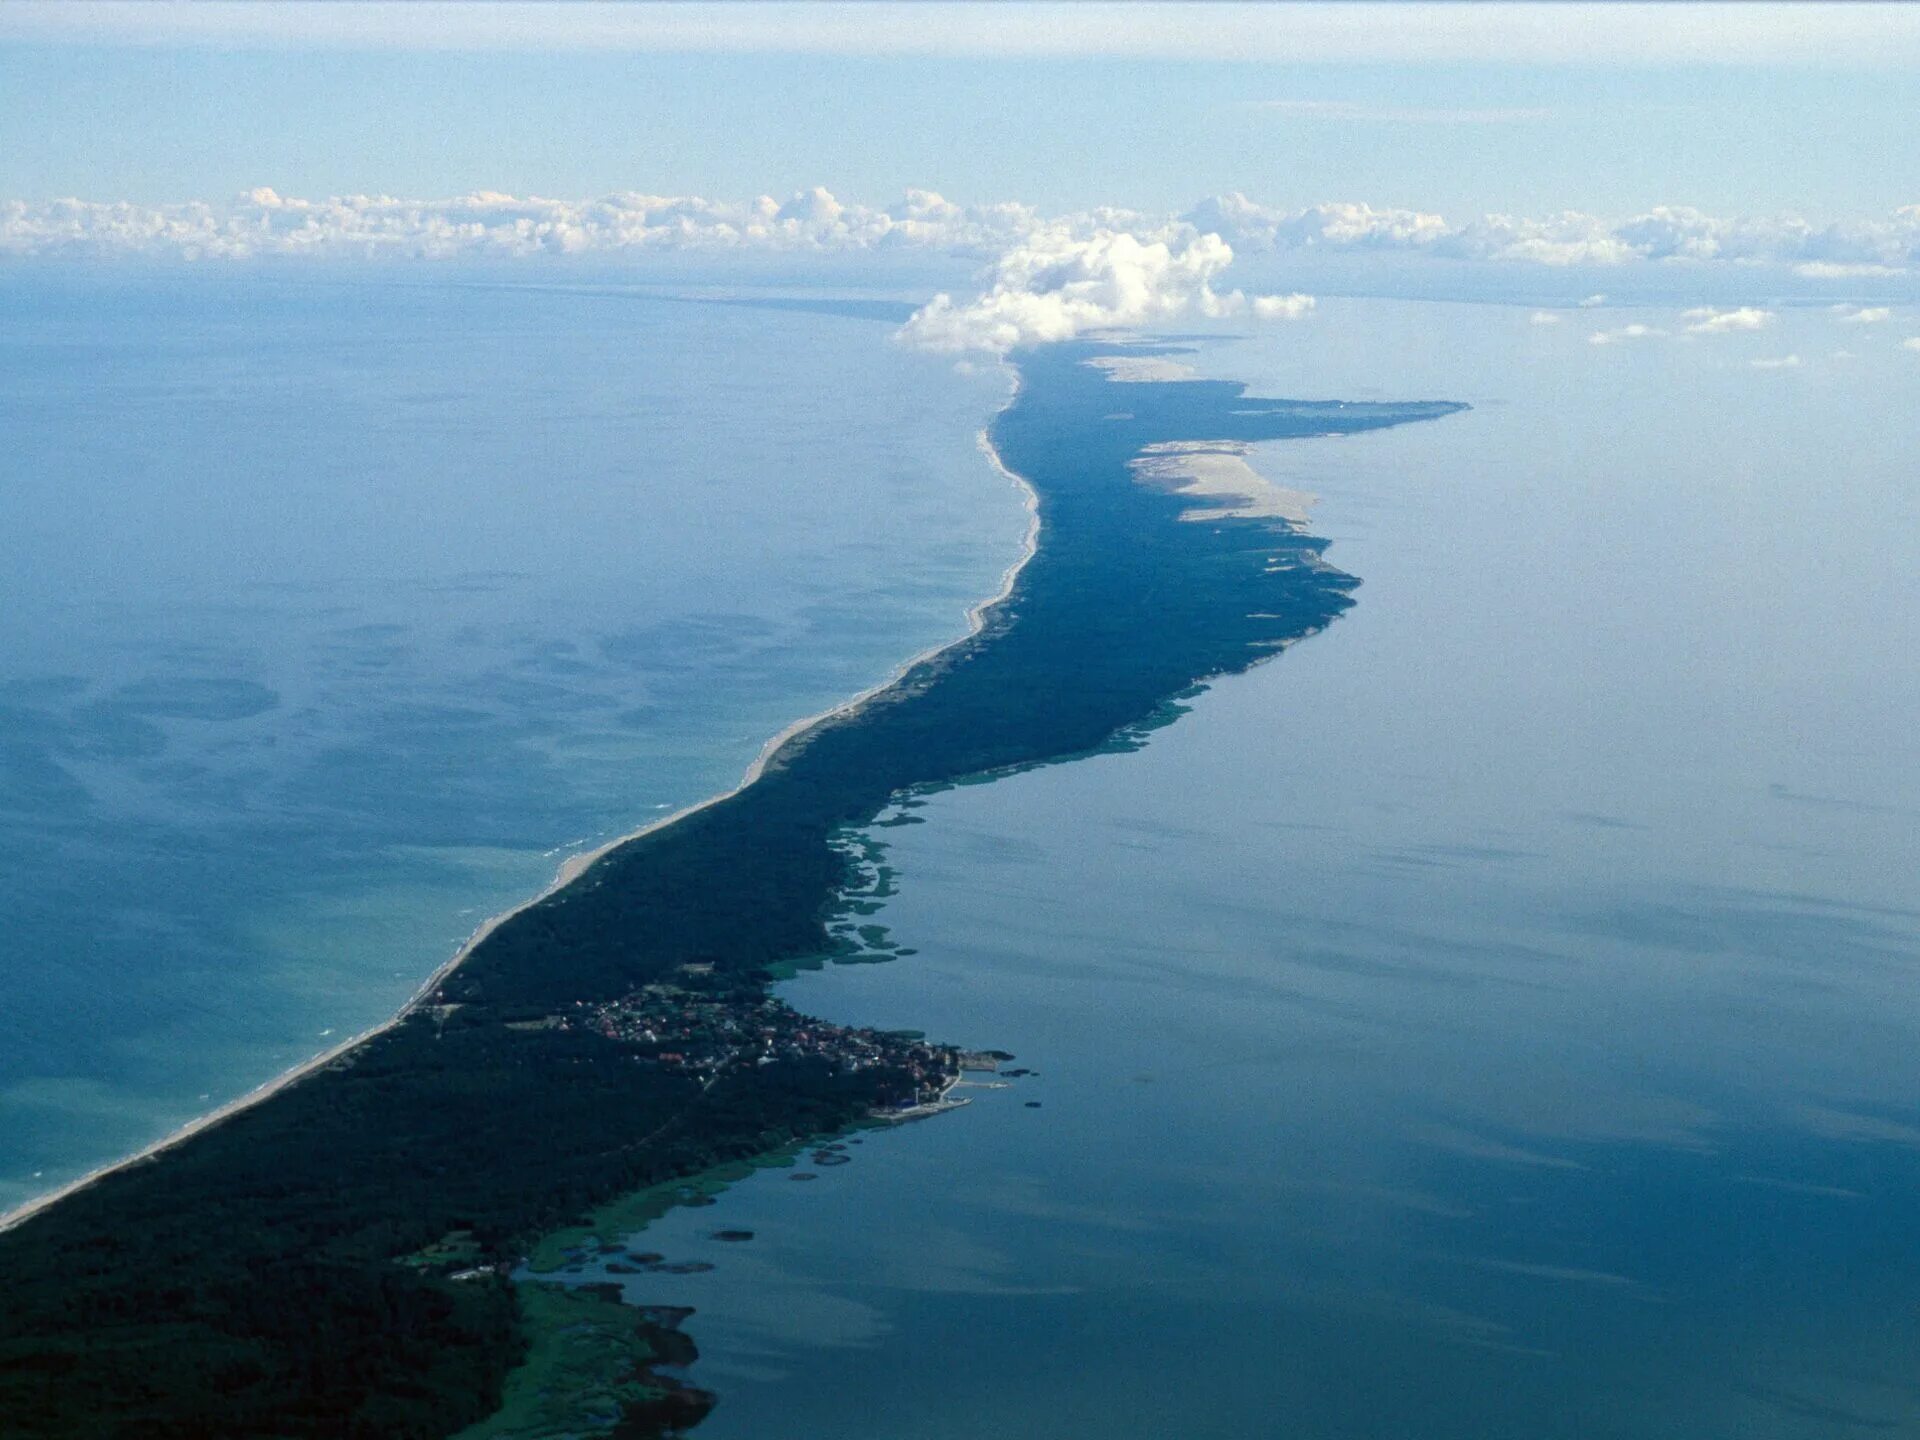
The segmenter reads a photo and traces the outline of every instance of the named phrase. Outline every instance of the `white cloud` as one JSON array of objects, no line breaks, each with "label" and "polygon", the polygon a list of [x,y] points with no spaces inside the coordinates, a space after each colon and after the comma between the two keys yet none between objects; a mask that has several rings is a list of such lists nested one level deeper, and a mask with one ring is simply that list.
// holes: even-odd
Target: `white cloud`
[{"label": "white cloud", "polygon": [[1574,212],[1538,219],[1491,214],[1458,226],[1438,214],[1399,208],[1378,209],[1363,203],[1329,203],[1289,211],[1265,207],[1236,192],[1204,201],[1180,218],[1198,228],[1220,232],[1230,243],[1256,252],[1312,249],[1417,251],[1457,259],[1514,260],[1548,264],[1619,263],[1635,258],[1631,248],[1611,234],[1603,220]]},{"label": "white cloud", "polygon": [[1597,346],[1609,345],[1632,340],[1663,337],[1668,331],[1636,322],[1614,329],[1594,332],[1589,337],[1589,344]]},{"label": "white cloud", "polygon": [[1907,350],[1920,352],[1920,336],[1905,339],[1902,343],[1902,348]]},{"label": "white cloud", "polygon": [[1248,108],[1304,119],[1317,120],[1411,124],[1501,124],[1535,122],[1552,118],[1555,112],[1545,108],[1484,108],[1380,106],[1340,100],[1306,99],[1277,99],[1248,102]]},{"label": "white cloud", "polygon": [[155,5],[123,3],[0,5],[0,36],[55,42],[465,50],[713,52],[992,56],[1125,56],[1288,63],[1403,63],[1809,65],[1891,70],[1920,63],[1920,17],[1910,7],[1839,3],[1816,5],[1522,3],[1494,6],[1358,3],[1210,6],[1201,18],[1186,4],[1039,3],[987,7],[950,3],[817,5],[788,3],[632,6],[507,3],[467,6],[320,3]]},{"label": "white cloud", "polygon": [[1324,204],[1291,211],[1264,207],[1235,192],[1203,203],[1183,217],[1246,250],[1284,250],[1307,247],[1413,250],[1452,258],[1562,265],[1614,265],[1642,261],[1768,263],[1789,265],[1808,278],[1824,279],[1897,275],[1920,260],[1920,205],[1902,207],[1881,218],[1817,226],[1797,216],[1718,217],[1685,207],[1658,207],[1620,221],[1573,210],[1540,217],[1488,215],[1457,224],[1437,214],[1400,209],[1377,210],[1362,204]]},{"label": "white cloud", "polygon": [[1700,307],[1684,311],[1682,318],[1688,322],[1686,328],[1689,334],[1714,335],[1729,333],[1755,331],[1770,325],[1776,317],[1774,312],[1750,306],[1727,309],[1716,309],[1712,307]]},{"label": "white cloud", "polygon": [[1872,324],[1884,322],[1891,318],[1891,307],[1861,307],[1846,305],[1834,306],[1837,323],[1850,324]]},{"label": "white cloud", "polygon": [[910,246],[983,257],[995,255],[1042,223],[1030,207],[1012,204],[960,207],[933,191],[911,190],[891,208],[843,203],[819,186],[781,202],[766,196],[743,202],[625,192],[585,201],[513,196],[487,190],[437,201],[361,195],[309,200],[282,196],[270,187],[258,187],[220,208],[203,202],[148,206],[63,199],[39,205],[0,201],[0,254],[129,254],[190,259],[301,256],[325,258],[395,258],[504,257],[636,251],[710,250],[842,251]]},{"label": "white cloud", "polygon": [[902,338],[920,347],[940,351],[1006,351],[1019,346],[1067,339],[1090,330],[1161,323],[1192,315],[1219,317],[1251,310],[1259,318],[1297,318],[1313,307],[1311,296],[1259,296],[1250,303],[1239,291],[1217,292],[1213,283],[1232,261],[1232,249],[1216,234],[1192,235],[1172,242],[1108,228],[1082,237],[1063,227],[1037,232],[1002,255],[994,267],[991,286],[970,302],[958,303],[943,293],[914,314],[903,329]]},{"label": "white cloud", "polygon": [[1799,368],[1802,362],[1798,354],[1790,354],[1784,357],[1772,358],[1756,358],[1749,362],[1752,369],[1768,370]]},{"label": "white cloud", "polygon": [[1596,293],[1587,296],[1578,302],[1579,308],[1596,308],[1604,305],[1608,297],[1603,293]]},{"label": "white cloud", "polygon": [[[1212,197],[1179,216],[1106,209],[1048,216],[1023,203],[959,205],[930,190],[914,190],[884,208],[844,199],[816,186],[782,200],[767,196],[743,201],[624,192],[582,201],[482,191],[438,200],[358,195],[303,200],[259,186],[222,205],[196,201],[156,205],[64,199],[41,203],[0,201],[0,256],[61,254],[203,259],[294,255],[327,258],[477,258],[685,250],[835,252],[908,248],[987,260],[1046,232],[1083,240],[1110,230],[1178,248],[1211,233],[1238,253],[1281,257],[1305,252],[1384,253],[1503,264],[1613,266],[1655,261],[1691,264],[1783,265],[1821,277],[1900,274],[1920,263],[1920,204],[1877,219],[1816,227],[1795,218],[1710,217],[1695,211],[1662,207],[1619,222],[1572,210],[1542,217],[1490,215],[1458,222],[1433,212],[1344,201],[1291,209],[1268,208],[1236,192]],[[1579,304],[1600,305],[1607,297],[1595,294]]]},{"label": "white cloud", "polygon": [[1552,326],[1562,323],[1562,316],[1550,311],[1536,310],[1529,316],[1529,323],[1534,326]]},{"label": "white cloud", "polygon": [[1302,318],[1315,308],[1316,301],[1313,296],[1300,293],[1292,293],[1284,295],[1260,295],[1252,298],[1251,307],[1254,317],[1264,320],[1290,320]]},{"label": "white cloud", "polygon": [[1593,216],[1571,211],[1541,218],[1488,215],[1459,226],[1434,245],[1438,253],[1461,259],[1526,262],[1551,266],[1620,264],[1636,258],[1631,248],[1610,232],[1605,222]]},{"label": "white cloud", "polygon": [[1362,203],[1322,204],[1288,212],[1261,206],[1236,191],[1204,200],[1180,218],[1199,230],[1220,234],[1231,243],[1253,250],[1280,251],[1315,248],[1419,250],[1449,236],[1451,228],[1441,215],[1402,209],[1377,209]]},{"label": "white cloud", "polygon": [[1794,274],[1810,279],[1883,278],[1908,274],[1906,267],[1877,263],[1848,263],[1821,261],[1813,261],[1793,265]]}]

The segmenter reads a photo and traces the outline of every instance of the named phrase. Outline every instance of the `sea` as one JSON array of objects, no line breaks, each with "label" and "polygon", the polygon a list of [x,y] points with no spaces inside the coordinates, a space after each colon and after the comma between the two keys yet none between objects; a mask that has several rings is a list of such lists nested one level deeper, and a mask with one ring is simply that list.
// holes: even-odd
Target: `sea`
[{"label": "sea", "polygon": [[770,735],[888,676],[904,658],[965,632],[966,606],[995,589],[1029,524],[1020,493],[978,451],[979,432],[1010,391],[1007,372],[916,355],[863,313],[670,301],[615,283],[526,285],[472,277],[87,270],[12,271],[0,282],[0,879],[0,1211],[125,1155],[391,1015],[485,918],[543,889],[567,857],[734,784]]},{"label": "sea", "polygon": [[[1153,1437],[1488,1440],[1920,1435],[1920,726],[1919,368],[1893,335],[1864,337],[1824,307],[1785,312],[1765,333],[1687,339],[1674,311],[1606,313],[1438,303],[1324,300],[1311,323],[1196,343],[1188,364],[1267,394],[1339,399],[1466,399],[1471,412],[1364,436],[1274,443],[1251,458],[1275,482],[1315,493],[1329,561],[1362,578],[1353,612],[1255,672],[1215,684],[1146,746],[932,795],[917,825],[883,832],[898,892],[879,916],[910,959],[806,974],[784,989],[805,1010],[1012,1052],[1030,1076],[961,1091],[966,1109],[872,1137],[809,1185],[773,1169],[648,1229],[646,1248],[717,1267],[645,1293],[693,1308],[694,1379],[720,1396],[701,1440]],[[1595,344],[1591,336],[1637,323],[1669,334]]]},{"label": "sea", "polygon": [[[690,1380],[719,1396],[700,1440],[1071,1440],[1099,1436],[1315,1440],[1790,1440],[1920,1432],[1920,726],[1920,362],[1900,338],[1805,305],[1758,332],[1690,336],[1678,311],[1325,298],[1307,322],[1192,336],[1186,365],[1287,398],[1467,400],[1470,412],[1368,435],[1256,446],[1263,475],[1320,497],[1312,520],[1359,602],[1322,634],[1204,692],[1144,746],[940,792],[879,838],[896,890],[879,915],[903,959],[802,973],[780,992],[808,1012],[1013,1053],[1019,1076],[972,1073],[958,1111],[858,1137],[851,1164],[770,1169],[649,1226],[642,1247],[713,1270],[623,1280],[632,1299],[692,1308]],[[600,291],[293,281],[38,288],[0,344],[8,449],[0,566],[24,598],[0,615],[7,693],[0,1167],[17,1197],[139,1143],[392,1009],[480,917],[543,884],[559,856],[731,782],[765,737],[950,634],[1019,548],[1021,499],[973,448],[1007,378],[902,351],[873,320]]]}]

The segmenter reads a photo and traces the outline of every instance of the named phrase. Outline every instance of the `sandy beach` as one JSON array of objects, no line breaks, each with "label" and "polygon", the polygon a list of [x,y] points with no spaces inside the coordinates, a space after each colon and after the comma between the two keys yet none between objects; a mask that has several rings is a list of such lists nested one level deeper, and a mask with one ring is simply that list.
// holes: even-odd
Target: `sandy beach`
[{"label": "sandy beach", "polygon": [[1205,503],[1183,512],[1181,520],[1192,521],[1238,518],[1279,518],[1296,525],[1306,525],[1317,496],[1276,484],[1255,470],[1245,459],[1252,447],[1232,440],[1150,444],[1130,466],[1137,480]]},{"label": "sandy beach", "polygon": [[[1038,496],[1029,484],[1003,464],[986,427],[977,434],[977,445],[992,467],[1019,490],[1030,519],[1019,552],[1003,573],[997,591],[967,609],[965,633],[927,649],[900,663],[886,678],[825,711],[798,719],[767,740],[735,786],[618,836],[593,849],[566,858],[551,883],[535,895],[484,920],[445,962],[431,972],[393,1015],[318,1053],[241,1095],[192,1120],[149,1145],[0,1214],[0,1231],[11,1229],[62,1200],[119,1171],[144,1162],[262,1102],[399,1024],[433,996],[444,981],[501,925],[576,882],[602,858],[626,844],[667,827],[741,792],[758,780],[775,755],[790,741],[816,726],[848,714],[894,686],[912,668],[979,633],[990,610],[1010,594],[1020,572],[1034,555],[1039,531]],[[1017,397],[1020,383],[1017,373],[1006,406]]]},{"label": "sandy beach", "polygon": [[1146,383],[1183,380],[1197,378],[1197,372],[1189,365],[1160,356],[1145,355],[1108,354],[1091,357],[1083,363],[1103,372],[1110,380],[1120,383]]}]

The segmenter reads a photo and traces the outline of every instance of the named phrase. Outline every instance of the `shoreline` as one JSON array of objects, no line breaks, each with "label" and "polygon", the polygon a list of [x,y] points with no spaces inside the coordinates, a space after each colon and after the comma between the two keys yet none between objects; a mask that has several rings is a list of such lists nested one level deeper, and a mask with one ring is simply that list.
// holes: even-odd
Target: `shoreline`
[{"label": "shoreline", "polygon": [[[1327,541],[1266,518],[1180,523],[1191,502],[1140,483],[1128,464],[1152,444],[1260,441],[1379,430],[1456,413],[1453,401],[1313,402],[1251,396],[1238,381],[1137,385],[1124,403],[1091,358],[1117,348],[1099,341],[1020,351],[1019,380],[979,447],[1031,495],[1028,537],[994,595],[968,607],[968,634],[892,669],[894,677],[770,738],[731,795],[637,827],[647,838],[575,858],[555,881],[558,897],[482,926],[395,1025],[225,1126],[203,1118],[190,1149],[124,1173],[0,1236],[0,1344],[23,1363],[0,1367],[0,1409],[46,1440],[142,1421],[188,1431],[219,1411],[248,1431],[309,1427],[434,1435],[488,1422],[515,1376],[523,1391],[535,1324],[505,1285],[450,1286],[441,1265],[509,1262],[563,1223],[670,1180],[863,1124],[875,1107],[932,1094],[947,1075],[936,1044],[894,1069],[840,1065],[834,1038],[771,993],[777,974],[835,950],[852,895],[896,893],[855,841],[909,797],[1138,747],[1212,680],[1251,669],[1350,610],[1356,579],[1323,562]],[[656,1439],[686,1426],[639,1393],[609,1414],[648,1332],[623,1323],[618,1344],[590,1349],[561,1391],[558,1430],[619,1428]],[[792,1038],[701,1099],[698,1074],[734,1050],[720,1012],[735,1002],[789,1016]],[[240,1396],[214,1395],[207,1378],[234,1353],[258,1355]],[[641,1019],[653,996],[675,1021],[654,1035],[604,1019]],[[259,1277],[287,1276],[263,1309]],[[955,614],[973,597],[945,586]]]},{"label": "shoreline", "polygon": [[[993,469],[1017,488],[1029,519],[1019,551],[1003,572],[995,593],[968,606],[964,633],[926,648],[898,664],[884,679],[821,712],[795,720],[765,742],[737,784],[563,860],[550,883],[534,895],[482,921],[452,955],[433,970],[393,1014],[186,1123],[131,1154],[98,1167],[42,1195],[0,1213],[0,1234],[15,1228],[62,1201],[119,1172],[144,1163],[267,1100],[404,1022],[502,925],[573,885],[601,859],[619,848],[738,795],[760,780],[772,758],[793,739],[824,723],[850,714],[898,684],[913,668],[980,634],[988,613],[1010,595],[1019,575],[1036,553],[1039,531],[1039,496],[1030,483],[1005,465],[991,438],[992,417],[976,434],[976,445]],[[1015,404],[1025,380],[1015,368],[1013,388],[993,418]]]}]

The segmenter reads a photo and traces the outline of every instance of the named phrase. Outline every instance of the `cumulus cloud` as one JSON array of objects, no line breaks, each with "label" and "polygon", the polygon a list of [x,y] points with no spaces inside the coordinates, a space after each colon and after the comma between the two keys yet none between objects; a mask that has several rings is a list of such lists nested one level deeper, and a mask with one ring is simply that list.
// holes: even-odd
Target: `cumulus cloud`
[{"label": "cumulus cloud", "polygon": [[1626,264],[1637,261],[1772,263],[1788,265],[1813,278],[1900,274],[1920,260],[1920,205],[1902,207],[1879,219],[1816,225],[1796,216],[1718,217],[1687,207],[1662,206],[1617,221],[1574,210],[1541,217],[1488,215],[1457,223],[1427,212],[1359,205],[1321,205],[1292,210],[1268,208],[1233,192],[1202,203],[1183,218],[1219,233],[1231,244],[1250,251],[1307,247],[1411,250],[1463,259],[1527,262],[1553,266]]},{"label": "cumulus cloud", "polygon": [[1729,309],[1702,307],[1685,310],[1682,316],[1689,334],[1712,335],[1759,330],[1771,324],[1776,317],[1774,312],[1757,307],[1743,306]]},{"label": "cumulus cloud", "polygon": [[1082,238],[1065,227],[1039,232],[1004,253],[994,267],[991,285],[974,300],[959,304],[944,292],[914,314],[901,332],[908,342],[931,350],[1005,352],[1019,346],[1067,339],[1090,330],[1161,323],[1192,315],[1219,317],[1251,311],[1260,318],[1298,318],[1313,307],[1311,296],[1258,296],[1250,303],[1240,291],[1216,291],[1214,281],[1232,261],[1233,250],[1216,234],[1197,234],[1175,241],[1143,238],[1127,230],[1102,229]]},{"label": "cumulus cloud", "polygon": [[1544,216],[1486,215],[1457,220],[1434,212],[1350,201],[1279,209],[1235,192],[1213,196],[1178,216],[1105,209],[1050,216],[1018,203],[960,205],[931,190],[912,190],[893,205],[876,206],[845,199],[817,186],[788,197],[734,201],[623,192],[582,201],[482,191],[438,200],[362,195],[302,200],[261,186],[220,205],[199,201],[154,205],[62,199],[44,203],[0,202],[0,255],[103,254],[202,259],[271,256],[435,258],[598,254],[676,250],[850,252],[910,247],[984,259],[1057,232],[1085,242],[1108,230],[1177,248],[1210,234],[1240,254],[1381,253],[1557,267],[1641,264],[1777,264],[1816,279],[1902,275],[1920,266],[1920,204],[1876,218],[1817,225],[1797,217],[1719,217],[1684,207],[1658,207],[1620,220],[1572,210]]},{"label": "cumulus cloud", "polygon": [[1920,336],[1905,339],[1902,343],[1902,348],[1911,351],[1920,352]]},{"label": "cumulus cloud", "polygon": [[1232,244],[1255,252],[1306,249],[1413,251],[1455,258],[1529,261],[1544,264],[1617,263],[1633,258],[1631,251],[1595,217],[1569,212],[1539,220],[1492,214],[1457,226],[1439,214],[1401,208],[1378,209],[1363,203],[1322,204],[1289,211],[1259,205],[1236,191],[1204,201],[1181,217],[1189,224],[1219,233]]},{"label": "cumulus cloud", "polygon": [[1536,310],[1529,316],[1529,323],[1534,326],[1550,326],[1562,323],[1562,317],[1558,314],[1550,311]]},{"label": "cumulus cloud", "polygon": [[1793,265],[1794,274],[1810,279],[1881,278],[1905,275],[1907,271],[1905,267],[1878,263],[1852,263],[1813,261]]},{"label": "cumulus cloud", "polygon": [[807,4],[626,6],[504,3],[448,8],[400,4],[0,5],[0,36],[44,42],[478,51],[529,49],[606,52],[1076,57],[1256,61],[1282,65],[1470,63],[1565,65],[1821,65],[1909,73],[1920,56],[1920,18],[1901,5],[1689,6],[1529,4],[1489,7],[1412,6],[1377,2],[1290,6],[1232,4],[1212,6],[1200,25],[1187,4],[1046,4],[1016,7],[925,3],[821,7]]},{"label": "cumulus cloud", "polygon": [[1891,307],[1861,307],[1842,304],[1834,307],[1834,312],[1838,323],[1849,324],[1871,324],[1884,322],[1891,318]]},{"label": "cumulus cloud", "polygon": [[1783,357],[1753,359],[1749,363],[1752,368],[1763,370],[1772,370],[1798,368],[1802,362],[1798,354],[1790,354]]},{"label": "cumulus cloud", "polygon": [[270,187],[258,187],[222,207],[199,202],[150,206],[63,199],[44,204],[0,203],[0,255],[113,254],[192,259],[242,259],[258,257],[391,258],[513,257],[639,251],[707,250],[838,251],[916,247],[987,257],[1021,238],[1041,221],[1031,207],[1014,204],[962,207],[929,190],[910,190],[897,205],[881,208],[843,202],[819,186],[781,201],[765,196],[742,202],[624,192],[586,201],[514,196],[486,190],[436,201],[360,195],[311,200],[283,196]]},{"label": "cumulus cloud", "polygon": [[1594,308],[1602,306],[1606,303],[1608,297],[1603,293],[1597,293],[1586,296],[1578,302],[1579,308]]},{"label": "cumulus cloud", "polygon": [[1283,319],[1287,320],[1300,319],[1312,311],[1316,303],[1314,296],[1295,292],[1284,295],[1272,294],[1254,296],[1251,301],[1252,312],[1256,318],[1264,320]]},{"label": "cumulus cloud", "polygon": [[1432,246],[1451,232],[1447,221],[1441,215],[1404,209],[1377,209],[1362,203],[1323,204],[1290,211],[1262,207],[1236,191],[1202,201],[1179,219],[1199,230],[1222,235],[1231,243],[1253,251],[1309,249],[1313,248],[1417,250]]},{"label": "cumulus cloud", "polygon": [[1589,345],[1602,346],[1642,339],[1664,337],[1668,331],[1636,322],[1612,329],[1593,332],[1589,337]]}]

